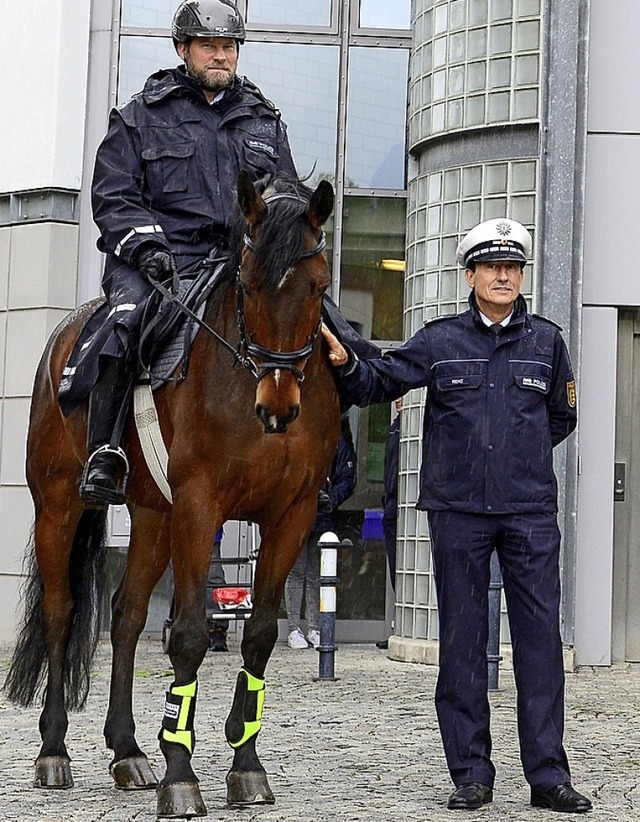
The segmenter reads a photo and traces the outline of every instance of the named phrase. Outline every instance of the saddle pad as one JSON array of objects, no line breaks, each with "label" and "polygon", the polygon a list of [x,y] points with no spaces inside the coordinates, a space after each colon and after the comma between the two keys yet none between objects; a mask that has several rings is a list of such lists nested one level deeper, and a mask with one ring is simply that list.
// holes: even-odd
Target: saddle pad
[{"label": "saddle pad", "polygon": [[[114,317],[103,297],[87,304],[89,313],[63,373],[59,391],[59,399],[63,412],[66,416],[87,397],[99,376],[99,358],[103,352],[116,357],[122,345],[110,345],[109,340],[115,338]],[[152,337],[148,337],[142,347],[148,353],[144,358],[145,370],[149,372],[153,389],[157,388],[169,381],[187,356],[199,326],[169,301],[154,294],[147,301],[142,327],[153,325]],[[225,264],[224,259],[214,266],[204,266],[193,277],[181,279],[178,297],[198,318],[203,316],[207,299],[220,282]]]}]

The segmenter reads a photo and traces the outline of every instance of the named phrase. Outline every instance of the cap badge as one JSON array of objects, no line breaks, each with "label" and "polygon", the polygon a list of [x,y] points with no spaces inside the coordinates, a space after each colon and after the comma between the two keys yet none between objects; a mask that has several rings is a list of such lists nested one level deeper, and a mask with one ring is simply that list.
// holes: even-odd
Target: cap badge
[{"label": "cap badge", "polygon": [[507,221],[501,221],[496,224],[495,229],[497,233],[503,237],[507,237],[512,231],[512,227]]}]

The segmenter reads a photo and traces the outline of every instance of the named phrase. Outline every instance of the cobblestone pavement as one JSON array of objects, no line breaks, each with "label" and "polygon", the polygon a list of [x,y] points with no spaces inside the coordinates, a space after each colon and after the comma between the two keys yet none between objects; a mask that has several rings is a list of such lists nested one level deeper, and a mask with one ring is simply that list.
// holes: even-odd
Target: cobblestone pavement
[{"label": "cobblestone pavement", "polygon": [[[466,818],[541,822],[561,816],[528,806],[529,793],[521,772],[516,740],[515,693],[510,671],[501,671],[499,692],[491,695],[495,760],[498,772],[493,804],[473,813],[446,811],[446,798],[451,789],[440,744],[433,703],[436,668],[392,661],[374,646],[342,645],[336,655],[336,682],[317,682],[318,660],[313,650],[294,652],[279,643],[267,669],[267,699],[258,749],[277,800],[275,805],[239,810],[226,809],[224,777],[232,758],[222,733],[241,659],[235,642],[229,654],[209,654],[201,668],[194,765],[212,822],[430,822]],[[100,644],[88,707],[83,713],[72,715],[67,739],[76,786],[69,791],[45,791],[32,789],[33,762],[39,748],[38,709],[15,709],[0,695],[0,761],[4,777],[0,791],[0,819],[26,822],[147,822],[155,819],[155,792],[126,793],[114,790],[108,771],[109,753],[103,745],[102,730],[108,691],[109,645]],[[567,677],[567,717],[566,744],[576,787],[591,797],[595,806],[589,820],[640,820],[640,666],[617,666],[610,669],[584,669]],[[139,740],[160,776],[165,769],[156,738],[164,702],[164,692],[171,680],[168,657],[162,654],[159,641],[144,640],[138,649],[134,701]],[[0,647],[0,674],[4,681],[11,649]]]}]

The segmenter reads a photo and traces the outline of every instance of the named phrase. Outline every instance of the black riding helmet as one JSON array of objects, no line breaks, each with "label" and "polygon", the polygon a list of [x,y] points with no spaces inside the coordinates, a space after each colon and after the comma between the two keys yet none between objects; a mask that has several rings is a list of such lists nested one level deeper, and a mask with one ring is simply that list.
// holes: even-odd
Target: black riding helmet
[{"label": "black riding helmet", "polygon": [[228,37],[234,39],[240,44],[244,43],[246,33],[243,19],[237,7],[229,0],[183,0],[175,13],[172,23],[172,36],[175,47],[179,43],[184,43],[195,37]]}]

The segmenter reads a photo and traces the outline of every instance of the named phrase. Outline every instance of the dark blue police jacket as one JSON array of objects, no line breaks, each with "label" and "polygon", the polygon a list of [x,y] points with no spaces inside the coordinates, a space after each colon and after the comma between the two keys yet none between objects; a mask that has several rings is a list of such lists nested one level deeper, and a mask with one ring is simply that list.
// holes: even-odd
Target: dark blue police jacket
[{"label": "dark blue police jacket", "polygon": [[95,221],[100,229],[99,249],[108,253],[107,274],[118,264],[131,263],[142,244],[151,241],[167,247],[174,253],[179,270],[183,271],[207,256],[212,247],[226,244],[236,207],[236,187],[239,171],[245,168],[254,182],[276,171],[296,178],[285,126],[275,106],[263,97],[259,89],[245,78],[237,78],[219,102],[209,105],[199,84],[186,75],[183,67],[160,70],[148,78],[143,90],[124,105],[111,111],[108,131],[97,152],[92,185],[92,201]]},{"label": "dark blue police jacket", "polygon": [[360,406],[396,399],[414,388],[427,387],[423,426],[423,448],[418,508],[492,514],[557,512],[557,484],[553,469],[552,449],[574,430],[577,420],[575,384],[568,352],[557,325],[539,316],[528,314],[524,298],[518,297],[510,323],[496,336],[481,320],[472,291],[469,311],[429,321],[407,342],[376,360],[355,360],[338,370],[341,388],[353,403]]}]

